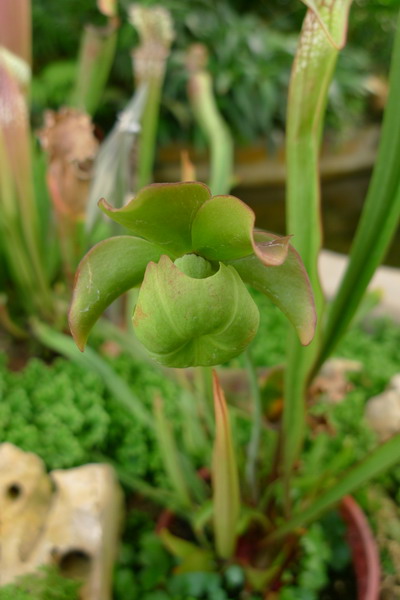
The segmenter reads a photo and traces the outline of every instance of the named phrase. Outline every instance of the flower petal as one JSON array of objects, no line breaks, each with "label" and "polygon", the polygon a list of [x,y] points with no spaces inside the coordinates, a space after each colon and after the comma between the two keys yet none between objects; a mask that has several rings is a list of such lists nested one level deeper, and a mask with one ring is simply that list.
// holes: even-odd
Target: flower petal
[{"label": "flower petal", "polygon": [[82,260],[76,273],[73,297],[69,313],[69,323],[72,334],[78,347],[83,351],[88,335],[94,324],[104,311],[116,298],[142,281],[147,264],[151,261],[159,260],[162,250],[149,242],[130,236],[118,236],[106,240],[99,243],[90,250]]},{"label": "flower petal", "polygon": [[187,183],[153,184],[143,188],[125,207],[118,209],[113,208],[103,199],[99,201],[99,206],[111,219],[127,228],[136,235],[155,243],[165,249],[165,254],[179,256],[192,250],[191,235],[192,222],[198,210],[210,197],[210,191],[207,186],[201,183],[191,182]]},{"label": "flower petal", "polygon": [[210,260],[226,261],[241,258],[255,253],[265,265],[273,265],[282,264],[286,258],[288,249],[289,237],[257,242],[254,238],[254,231],[255,215],[251,208],[234,196],[225,195],[212,197],[200,207],[194,219],[192,227],[192,237],[193,249],[199,254]]},{"label": "flower petal", "polygon": [[[229,262],[237,270],[243,281],[266,295],[275,303],[291,322],[295,328],[302,344],[307,346],[312,340],[314,335],[316,323],[316,315],[313,295],[308,277],[303,264],[297,252],[290,245],[286,261],[282,265],[268,267],[261,263],[257,256],[253,255]],[[257,244],[265,244],[278,238],[274,234],[263,232],[255,232],[255,239]]]}]

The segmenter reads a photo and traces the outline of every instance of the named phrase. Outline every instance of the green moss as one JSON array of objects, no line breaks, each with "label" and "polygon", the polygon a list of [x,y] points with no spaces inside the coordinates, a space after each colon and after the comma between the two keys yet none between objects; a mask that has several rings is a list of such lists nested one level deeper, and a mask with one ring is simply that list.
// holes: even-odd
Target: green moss
[{"label": "green moss", "polygon": [[5,586],[0,589],[0,600],[79,600],[79,590],[81,583],[61,576],[55,567],[43,567],[35,573],[24,576],[18,578],[15,583]]},{"label": "green moss", "polygon": [[[153,433],[134,420],[131,414],[114,400],[98,376],[64,359],[57,358],[51,366],[32,358],[25,369],[17,373],[9,372],[5,365],[5,359],[0,359],[0,438],[41,456],[49,469],[68,468],[95,461],[109,460],[117,465],[127,476],[148,478],[149,482],[163,479],[161,462]],[[178,393],[176,385],[151,368],[133,362],[130,357],[121,356],[111,361],[113,367],[132,387],[138,397],[150,410],[156,393],[161,394],[165,399],[167,413],[174,416],[179,433],[179,417],[174,410],[174,403]]]}]

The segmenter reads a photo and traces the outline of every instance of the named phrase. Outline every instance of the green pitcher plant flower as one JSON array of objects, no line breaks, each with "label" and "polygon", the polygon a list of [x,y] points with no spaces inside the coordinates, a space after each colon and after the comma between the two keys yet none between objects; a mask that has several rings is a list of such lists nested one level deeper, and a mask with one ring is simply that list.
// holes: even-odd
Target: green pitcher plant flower
[{"label": "green pitcher plant flower", "polygon": [[82,260],[77,271],[69,319],[72,334],[79,348],[83,350],[92,327],[107,307],[119,296],[133,287],[141,286],[133,316],[133,324],[137,337],[155,360],[168,367],[211,366],[223,363],[240,354],[256,335],[259,322],[259,312],[245,284],[249,284],[269,297],[282,311],[293,325],[302,344],[307,345],[312,340],[316,320],[313,296],[307,274],[299,256],[289,243],[290,236],[282,237],[254,229],[255,216],[252,210],[237,198],[229,195],[212,196],[207,186],[197,182],[155,184],[145,187],[124,208],[114,209],[103,199],[98,203],[101,210],[113,220],[128,229],[131,235],[121,235],[104,240],[92,248]]}]

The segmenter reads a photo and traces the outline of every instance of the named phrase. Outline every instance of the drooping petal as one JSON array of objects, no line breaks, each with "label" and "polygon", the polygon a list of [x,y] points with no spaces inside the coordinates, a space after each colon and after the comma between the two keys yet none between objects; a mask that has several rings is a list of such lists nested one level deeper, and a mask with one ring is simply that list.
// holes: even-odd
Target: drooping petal
[{"label": "drooping petal", "polygon": [[144,240],[130,236],[118,236],[102,241],[92,248],[81,261],[76,274],[73,297],[69,313],[69,323],[72,334],[78,347],[83,350],[90,331],[97,320],[108,306],[119,296],[142,281],[147,264],[151,261],[158,261],[163,251],[153,244]]},{"label": "drooping petal", "polygon": [[255,253],[265,265],[278,265],[284,263],[288,251],[289,237],[276,238],[267,242],[256,243],[254,236],[255,215],[251,208],[234,196],[225,195],[213,197],[200,207],[193,222],[192,231],[193,249],[201,255],[210,260],[235,260]]},{"label": "drooping petal", "polygon": [[135,198],[122,208],[118,209],[112,208],[103,198],[98,206],[112,219],[130,230],[136,235],[155,243],[165,249],[165,254],[177,256],[192,251],[191,232],[192,222],[198,210],[210,197],[210,191],[206,185],[194,182],[187,183],[153,184],[142,189]]},{"label": "drooping petal", "polygon": [[[270,298],[288,318],[295,328],[302,344],[307,346],[313,339],[316,323],[316,315],[313,295],[308,276],[297,252],[290,245],[286,261],[279,266],[267,267],[254,255],[228,262],[237,270],[243,281],[260,291]],[[255,242],[263,244],[274,240],[277,236],[264,232],[255,232]]]},{"label": "drooping petal", "polygon": [[[133,318],[134,329],[138,338],[158,362],[170,367],[209,366],[220,364],[240,354],[253,338],[258,328],[259,320],[258,310],[247,290],[234,268],[220,264],[218,271],[210,276],[205,275],[200,278],[186,274],[167,257],[163,255],[158,264],[152,263],[148,265]],[[200,261],[205,261],[200,257],[192,256]]]},{"label": "drooping petal", "polygon": [[254,252],[258,258],[266,266],[278,266],[284,263],[288,255],[290,244],[291,235],[287,236],[280,236],[274,235],[272,239],[267,239],[257,234],[264,233],[259,230],[255,230],[253,234],[254,246]]}]

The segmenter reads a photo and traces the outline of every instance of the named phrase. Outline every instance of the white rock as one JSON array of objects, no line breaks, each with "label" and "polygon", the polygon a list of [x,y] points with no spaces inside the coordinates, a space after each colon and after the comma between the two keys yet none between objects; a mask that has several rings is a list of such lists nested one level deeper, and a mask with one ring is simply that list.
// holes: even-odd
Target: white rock
[{"label": "white rock", "polygon": [[389,438],[393,434],[400,432],[400,375],[396,374],[392,379],[386,391],[379,395],[368,400],[365,412],[366,418],[369,424],[382,440]]},{"label": "white rock", "polygon": [[122,493],[112,469],[109,465],[93,464],[63,471],[57,470],[47,475],[43,462],[33,454],[24,452],[11,444],[5,443],[0,445],[0,541],[1,555],[0,586],[10,583],[18,576],[35,571],[40,565],[58,563],[61,571],[68,575],[80,578],[84,583],[81,594],[82,600],[110,600],[112,571],[116,553],[122,514]]},{"label": "white rock", "polygon": [[390,388],[394,390],[397,390],[400,394],[400,373],[399,373],[395,375],[394,375],[391,380],[390,383]]}]

